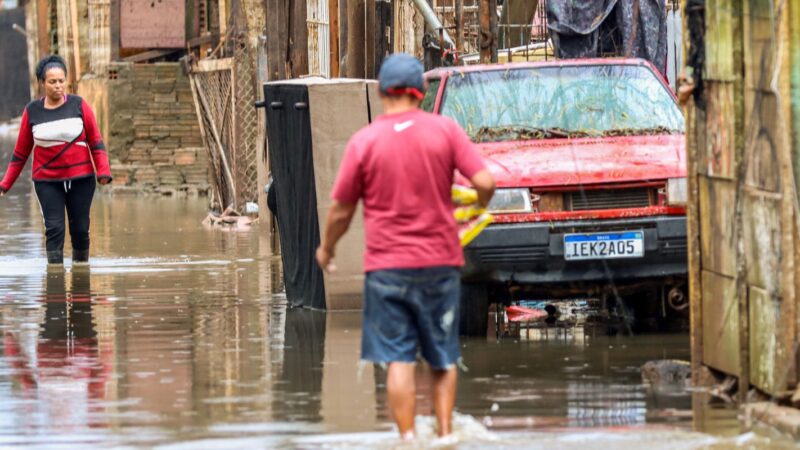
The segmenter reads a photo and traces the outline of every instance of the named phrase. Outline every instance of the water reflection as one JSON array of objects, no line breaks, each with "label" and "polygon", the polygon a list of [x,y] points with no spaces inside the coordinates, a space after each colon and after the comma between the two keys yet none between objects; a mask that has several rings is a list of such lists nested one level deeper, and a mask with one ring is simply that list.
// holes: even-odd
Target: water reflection
[{"label": "water reflection", "polygon": [[5,333],[3,352],[14,368],[15,379],[22,397],[30,401],[25,403],[27,417],[40,426],[62,429],[103,426],[104,422],[94,401],[104,399],[106,385],[111,369],[113,354],[107,349],[100,351],[98,337],[93,321],[93,308],[89,267],[72,272],[68,290],[66,273],[63,268],[47,272],[41,301],[44,305],[44,315],[35,345],[26,345],[23,335],[10,332]]},{"label": "water reflection", "polygon": [[321,420],[321,400],[323,376],[323,362],[325,353],[326,313],[299,308],[292,308],[285,312],[286,318],[284,324],[285,330],[283,342],[283,356],[274,369],[279,374],[277,382],[281,385],[281,395],[276,396],[273,408],[277,419],[286,421],[303,420],[317,422]]}]

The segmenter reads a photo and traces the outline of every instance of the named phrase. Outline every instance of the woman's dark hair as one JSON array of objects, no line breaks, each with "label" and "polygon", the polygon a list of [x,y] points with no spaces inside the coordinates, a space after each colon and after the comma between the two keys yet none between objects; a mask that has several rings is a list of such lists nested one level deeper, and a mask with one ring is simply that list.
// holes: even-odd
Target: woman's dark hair
[{"label": "woman's dark hair", "polygon": [[38,63],[36,67],[36,76],[39,81],[44,81],[47,71],[54,68],[58,68],[64,71],[65,75],[67,71],[66,63],[63,58],[57,55],[50,55],[41,59]]}]

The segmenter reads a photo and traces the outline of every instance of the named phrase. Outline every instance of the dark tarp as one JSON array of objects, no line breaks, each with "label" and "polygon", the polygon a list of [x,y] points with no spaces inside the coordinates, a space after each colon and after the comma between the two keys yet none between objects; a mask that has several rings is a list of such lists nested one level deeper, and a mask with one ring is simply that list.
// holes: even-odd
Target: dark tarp
[{"label": "dark tarp", "polygon": [[316,249],[319,245],[320,239],[312,148],[311,126],[308,105],[309,100],[307,86],[286,84],[274,85],[264,85],[267,119],[267,132],[273,182],[271,187],[274,191],[276,211],[275,215],[278,225],[287,298],[292,306],[300,306],[318,309],[326,309],[322,270],[314,263]]},{"label": "dark tarp", "polygon": [[667,49],[667,28],[665,0],[548,0],[547,5],[548,25],[558,58],[586,58],[606,56],[618,56],[643,58],[653,63],[661,73],[666,73]]}]

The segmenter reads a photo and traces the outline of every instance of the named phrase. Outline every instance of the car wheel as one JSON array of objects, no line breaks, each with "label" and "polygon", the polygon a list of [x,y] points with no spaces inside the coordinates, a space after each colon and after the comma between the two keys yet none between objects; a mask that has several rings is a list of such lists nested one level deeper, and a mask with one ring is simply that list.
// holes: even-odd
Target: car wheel
[{"label": "car wheel", "polygon": [[463,336],[486,336],[488,327],[489,305],[489,296],[488,287],[484,284],[461,283],[460,318],[460,334]]}]

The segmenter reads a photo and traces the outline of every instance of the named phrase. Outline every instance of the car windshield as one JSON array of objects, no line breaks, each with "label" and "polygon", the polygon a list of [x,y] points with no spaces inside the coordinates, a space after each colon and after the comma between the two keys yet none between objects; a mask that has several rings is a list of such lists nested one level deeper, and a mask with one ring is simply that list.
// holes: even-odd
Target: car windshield
[{"label": "car windshield", "polygon": [[474,72],[456,72],[449,77],[442,102],[441,113],[454,119],[463,127],[475,142],[492,142],[512,140],[611,136],[660,134],[679,134],[684,132],[684,119],[674,99],[652,71],[647,66],[619,65],[599,65],[528,68]]}]

